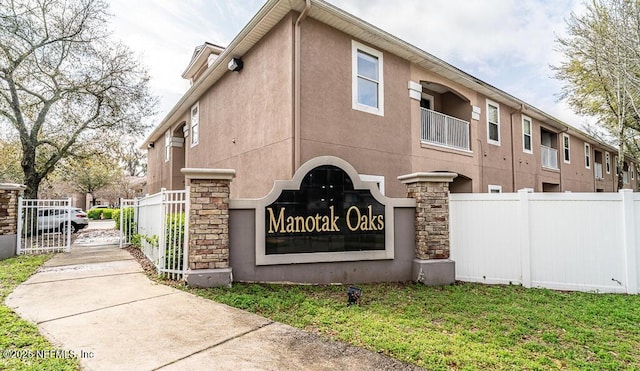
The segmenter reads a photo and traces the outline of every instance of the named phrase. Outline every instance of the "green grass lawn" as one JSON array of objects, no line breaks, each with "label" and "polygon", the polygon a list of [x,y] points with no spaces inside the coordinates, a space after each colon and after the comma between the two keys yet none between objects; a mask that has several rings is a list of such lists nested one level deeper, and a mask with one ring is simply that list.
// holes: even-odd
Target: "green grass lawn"
[{"label": "green grass lawn", "polygon": [[182,288],[195,294],[262,315],[277,321],[388,355],[392,357],[430,369],[560,369],[601,370],[640,369],[640,296],[570,293],[539,289],[527,289],[517,286],[489,286],[477,284],[460,284],[444,287],[427,287],[413,283],[361,285],[363,297],[360,305],[347,307],[345,286],[295,286],[234,283],[233,288],[204,289]]},{"label": "green grass lawn", "polygon": [[22,319],[4,304],[5,298],[22,282],[35,272],[39,266],[48,259],[51,255],[40,255],[38,256],[21,256],[0,261],[0,350],[3,354],[0,358],[0,370],[79,370],[79,365],[76,360],[68,359],[42,358],[29,358],[25,359],[7,358],[5,351],[22,351],[53,350],[57,349],[38,333],[37,326]]}]

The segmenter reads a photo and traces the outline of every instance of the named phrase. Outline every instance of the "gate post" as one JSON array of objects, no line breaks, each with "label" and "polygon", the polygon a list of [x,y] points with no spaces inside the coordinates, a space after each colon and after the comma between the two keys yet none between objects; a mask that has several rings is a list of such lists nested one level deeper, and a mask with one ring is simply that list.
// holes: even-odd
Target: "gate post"
[{"label": "gate post", "polygon": [[232,278],[232,269],[229,265],[229,198],[231,181],[235,175],[235,170],[227,169],[208,169],[184,168],[180,170],[185,176],[189,193],[188,208],[189,212],[188,227],[188,269],[185,273],[185,280],[190,286],[202,287],[231,286]]},{"label": "gate post", "polygon": [[4,183],[0,183],[0,259],[11,257],[16,255],[17,251],[18,221],[18,209],[19,205],[18,200],[20,195],[26,187],[22,185]]},{"label": "gate post", "polygon": [[449,184],[458,175],[454,173],[421,172],[401,176],[397,178],[407,186],[408,197],[416,199],[415,226],[415,257],[413,261],[412,276],[414,281],[421,282],[427,285],[443,285],[455,283],[455,262],[449,259],[450,254],[449,217]]}]

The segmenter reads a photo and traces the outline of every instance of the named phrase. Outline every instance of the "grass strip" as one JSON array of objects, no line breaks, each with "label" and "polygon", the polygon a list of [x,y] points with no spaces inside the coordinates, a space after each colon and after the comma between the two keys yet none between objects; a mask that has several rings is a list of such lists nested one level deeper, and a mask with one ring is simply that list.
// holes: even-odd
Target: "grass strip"
[{"label": "grass strip", "polygon": [[234,283],[232,288],[199,289],[180,287],[194,294],[252,312],[286,324],[388,355],[397,359],[433,370],[518,369],[542,370],[553,369],[606,370],[640,369],[640,296],[563,292],[541,289],[526,289],[519,286],[494,286],[466,283],[442,287],[431,287],[410,283],[373,284],[361,285],[363,296],[360,305],[347,306],[346,286],[304,286]]},{"label": "grass strip", "polygon": [[57,350],[39,333],[36,325],[22,319],[14,312],[4,304],[6,297],[21,283],[28,279],[51,255],[23,256],[0,260],[0,350],[2,354],[0,358],[0,370],[79,370],[79,364],[77,360],[51,357],[22,357],[8,356],[8,353],[15,351],[23,355],[40,350]]}]

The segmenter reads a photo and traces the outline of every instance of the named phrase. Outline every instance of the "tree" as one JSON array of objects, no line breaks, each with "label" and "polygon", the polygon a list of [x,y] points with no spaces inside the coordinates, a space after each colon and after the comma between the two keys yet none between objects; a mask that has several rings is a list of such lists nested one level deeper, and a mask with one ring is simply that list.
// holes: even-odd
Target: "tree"
[{"label": "tree", "polygon": [[22,183],[23,174],[20,165],[21,161],[20,148],[20,142],[15,141],[0,139],[0,183],[4,182],[13,183]]},{"label": "tree", "polygon": [[146,153],[139,149],[136,145],[134,141],[122,141],[119,145],[115,146],[115,154],[120,162],[125,175],[132,176],[141,176],[146,174]]},{"label": "tree", "polygon": [[0,0],[0,126],[12,128],[19,138],[21,146],[23,179],[26,186],[25,198],[37,198],[39,185],[61,160],[87,151],[85,143],[99,143],[108,137],[121,138],[142,133],[147,127],[142,119],[152,114],[157,100],[149,93],[147,72],[142,68],[132,52],[120,43],[111,40],[105,26],[107,19],[107,4],[101,0]]},{"label": "tree", "polygon": [[[563,97],[578,113],[593,116],[614,136],[618,146],[618,168],[623,169],[625,154],[632,152],[636,153],[639,148],[637,140],[640,129],[640,7],[639,1],[617,0],[591,0],[586,6],[585,15],[578,16],[573,13],[567,21],[568,37],[557,39],[560,49],[565,57],[565,61],[555,68],[557,77],[564,82]],[[623,176],[621,171],[618,177],[618,189],[622,188]]]},{"label": "tree", "polygon": [[96,155],[89,158],[75,158],[69,161],[62,163],[58,172],[61,179],[72,185],[75,190],[84,194],[90,194],[95,205],[95,192],[115,183],[122,177],[122,170],[114,160],[110,157],[102,155]]}]

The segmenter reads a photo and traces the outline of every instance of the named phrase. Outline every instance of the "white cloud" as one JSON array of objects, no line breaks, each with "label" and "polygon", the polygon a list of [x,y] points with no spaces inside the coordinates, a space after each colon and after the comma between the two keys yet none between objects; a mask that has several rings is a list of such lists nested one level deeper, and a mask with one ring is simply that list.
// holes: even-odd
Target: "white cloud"
[{"label": "white cloud", "polygon": [[579,126],[583,119],[576,115],[564,104],[557,101],[562,85],[553,78],[554,73],[550,66],[559,64],[563,56],[556,50],[555,37],[565,35],[565,21],[573,11],[579,14],[583,8],[581,0],[558,1],[542,0],[487,0],[481,1],[443,0],[390,2],[383,0],[329,0],[329,2],[406,41],[482,80],[503,90],[575,126]]},{"label": "white cloud", "polygon": [[114,15],[111,26],[114,31],[114,37],[121,40],[139,55],[141,60],[149,70],[151,77],[150,85],[154,93],[160,96],[160,105],[157,120],[162,119],[190,86],[189,82],[181,77],[191,58],[194,48],[206,41],[226,46],[253,16],[263,4],[263,0],[242,1],[240,5],[224,0],[207,1],[203,0],[187,1],[159,0],[110,0],[110,12]]},{"label": "white cloud", "polygon": [[[550,65],[558,65],[563,56],[555,50],[555,35],[565,35],[565,21],[572,11],[582,13],[582,0],[553,1],[549,0],[487,0],[479,1],[457,0],[406,0],[402,2],[390,2],[386,0],[329,0],[329,2],[485,81],[571,124],[579,126],[581,119],[571,112],[566,105],[558,102],[561,84],[554,80]],[[151,88],[161,96],[160,119],[169,111],[189,86],[189,82],[180,77],[191,57],[194,47],[208,41],[226,46],[264,4],[265,0],[244,0],[239,2],[224,0],[110,0],[115,35],[140,54],[152,77]]]}]

